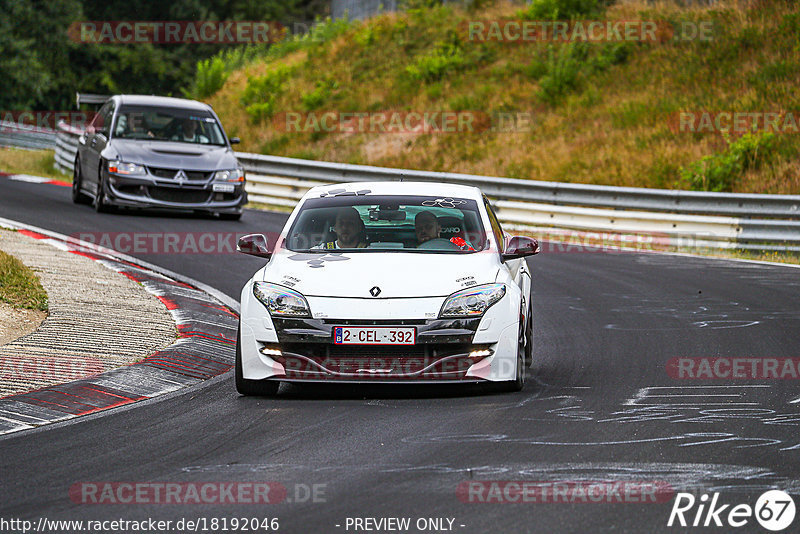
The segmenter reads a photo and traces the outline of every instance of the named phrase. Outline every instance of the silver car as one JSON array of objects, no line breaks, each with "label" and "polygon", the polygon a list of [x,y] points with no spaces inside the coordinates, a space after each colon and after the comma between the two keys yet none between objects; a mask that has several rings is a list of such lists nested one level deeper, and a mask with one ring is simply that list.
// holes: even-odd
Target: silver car
[{"label": "silver car", "polygon": [[72,195],[74,203],[92,203],[97,212],[106,212],[117,206],[135,208],[154,208],[214,213],[225,219],[239,219],[247,199],[245,189],[245,174],[230,145],[240,142],[238,138],[228,139],[217,116],[209,105],[196,101],[165,97],[134,95],[116,95],[107,100],[80,138],[75,162]]}]

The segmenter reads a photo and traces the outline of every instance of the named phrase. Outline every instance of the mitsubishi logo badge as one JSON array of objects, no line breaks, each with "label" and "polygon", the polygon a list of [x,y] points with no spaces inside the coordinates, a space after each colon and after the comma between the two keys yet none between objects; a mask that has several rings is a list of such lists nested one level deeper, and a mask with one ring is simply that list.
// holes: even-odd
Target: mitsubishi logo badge
[{"label": "mitsubishi logo badge", "polygon": [[377,286],[373,286],[369,291],[370,293],[373,297],[377,297],[381,292],[381,289]]},{"label": "mitsubishi logo badge", "polygon": [[179,170],[175,176],[175,178],[178,182],[180,184],[187,180],[187,176],[183,170]]}]

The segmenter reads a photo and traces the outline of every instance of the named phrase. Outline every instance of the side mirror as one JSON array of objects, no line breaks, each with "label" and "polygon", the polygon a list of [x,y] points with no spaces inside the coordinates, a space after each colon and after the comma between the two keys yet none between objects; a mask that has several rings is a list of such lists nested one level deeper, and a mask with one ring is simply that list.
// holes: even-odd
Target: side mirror
[{"label": "side mirror", "polygon": [[241,143],[241,139],[238,137],[234,137],[229,139],[230,144],[232,145]]},{"label": "side mirror", "polygon": [[266,237],[262,234],[251,234],[240,237],[237,244],[237,251],[246,254],[264,258],[270,258],[272,253],[269,249]]},{"label": "side mirror", "polygon": [[510,239],[502,256],[503,260],[515,259],[534,255],[539,253],[539,245],[537,240],[533,238],[525,236],[513,236]]}]

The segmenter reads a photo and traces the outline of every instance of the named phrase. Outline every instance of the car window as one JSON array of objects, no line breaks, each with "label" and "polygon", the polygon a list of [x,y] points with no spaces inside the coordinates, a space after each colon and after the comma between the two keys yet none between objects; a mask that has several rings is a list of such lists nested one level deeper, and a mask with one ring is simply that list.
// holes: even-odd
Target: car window
[{"label": "car window", "polygon": [[94,127],[96,132],[108,135],[110,122],[113,115],[114,105],[114,101],[109,100],[101,107],[91,124]]},{"label": "car window", "polygon": [[476,201],[462,198],[442,198],[422,196],[357,196],[353,195],[305,200],[287,235],[287,248],[294,251],[318,251],[340,249],[362,252],[389,251],[452,253],[468,253],[482,250],[486,244],[486,234],[483,228]]},{"label": "car window", "polygon": [[222,129],[215,117],[208,111],[164,107],[124,105],[120,108],[114,127],[115,136],[125,139],[142,139],[154,141],[168,141],[198,144],[225,145],[225,140]]},{"label": "car window", "polygon": [[484,201],[487,212],[495,239],[500,252],[504,251],[505,246],[504,233],[501,227],[498,219],[489,201],[484,196]]}]

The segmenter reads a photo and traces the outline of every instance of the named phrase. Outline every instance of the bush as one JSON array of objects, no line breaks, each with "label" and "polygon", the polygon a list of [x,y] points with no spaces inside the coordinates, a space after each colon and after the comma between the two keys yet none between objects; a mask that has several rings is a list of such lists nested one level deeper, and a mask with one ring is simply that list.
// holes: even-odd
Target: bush
[{"label": "bush", "polygon": [[626,63],[632,51],[632,45],[628,42],[609,42],[604,44],[598,53],[593,57],[591,62],[594,69],[598,71],[604,71],[612,66]]},{"label": "bush", "polygon": [[198,62],[193,83],[189,88],[182,90],[184,96],[192,98],[202,99],[212,95],[222,88],[230,73],[240,68],[259,59],[264,58],[268,60],[281,58],[296,50],[312,48],[315,44],[327,42],[342,34],[351,27],[352,23],[345,19],[333,20],[327,18],[323,20],[317,19],[306,33],[293,35],[285,34],[282,39],[274,43],[265,43],[225,50],[221,51],[210,58]]},{"label": "bush", "polygon": [[316,82],[316,88],[309,93],[303,94],[300,98],[305,111],[311,111],[319,108],[327,101],[333,91],[339,88],[338,83],[332,80],[320,80]]},{"label": "bush", "polygon": [[198,61],[194,80],[190,88],[181,90],[185,96],[190,98],[203,99],[209,97],[221,89],[231,73],[252,61],[264,52],[266,44],[236,48],[222,51],[207,59]]},{"label": "bush", "polygon": [[747,133],[737,140],[731,141],[728,134],[724,133],[727,148],[724,152],[703,157],[701,160],[681,169],[681,181],[695,190],[710,191],[731,191],[736,181],[747,169],[756,168],[770,160],[775,146],[775,134],[767,132]]},{"label": "bush", "polygon": [[268,140],[261,145],[260,152],[262,154],[273,154],[278,152],[289,144],[290,140],[289,136],[287,134],[283,134]]},{"label": "bush", "polygon": [[534,80],[538,80],[547,74],[548,70],[548,66],[547,62],[538,59],[534,59],[530,64],[526,65],[523,69],[524,74]]},{"label": "bush", "polygon": [[569,45],[550,46],[546,64],[547,74],[540,79],[538,96],[552,105],[558,102],[564,94],[578,86],[582,65],[585,61],[586,48],[583,43],[570,43]]},{"label": "bush", "polygon": [[602,14],[604,8],[609,2],[598,0],[532,0],[528,7],[518,12],[517,16],[526,20],[574,20],[580,18],[589,18],[596,17]]},{"label": "bush", "polygon": [[417,58],[415,62],[405,68],[405,72],[412,80],[429,82],[440,80],[447,72],[460,70],[467,62],[465,57],[460,47],[450,43],[440,43],[436,48]]},{"label": "bush", "polygon": [[212,95],[222,88],[229,74],[225,67],[224,61],[218,57],[214,57],[197,62],[197,69],[193,89],[189,92],[191,96],[198,99],[202,99]]},{"label": "bush", "polygon": [[285,66],[274,70],[263,76],[250,79],[240,99],[242,105],[246,107],[246,112],[254,122],[261,122],[273,116],[277,99],[285,90],[285,83],[294,70]]}]

